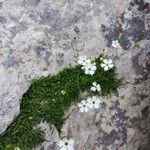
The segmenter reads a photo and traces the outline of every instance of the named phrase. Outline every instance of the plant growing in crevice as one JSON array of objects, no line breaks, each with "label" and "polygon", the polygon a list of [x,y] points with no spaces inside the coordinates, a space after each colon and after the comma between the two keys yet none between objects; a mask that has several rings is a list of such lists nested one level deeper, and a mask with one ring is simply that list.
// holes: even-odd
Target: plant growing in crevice
[{"label": "plant growing in crevice", "polygon": [[[15,147],[19,147],[22,149],[30,149],[40,143],[44,140],[44,133],[39,129],[34,127],[42,121],[45,121],[49,123],[54,125],[59,133],[61,133],[61,129],[66,119],[64,116],[69,107],[74,104],[79,104],[81,100],[80,100],[79,96],[80,92],[90,91],[92,84],[95,82],[101,86],[97,87],[100,90],[92,91],[94,96],[96,94],[102,96],[110,94],[115,91],[120,84],[120,80],[116,79],[115,67],[113,67],[112,62],[106,62],[106,65],[102,65],[105,59],[105,55],[100,55],[97,59],[86,58],[82,60],[80,58],[77,62],[81,65],[78,65],[72,68],[65,68],[64,70],[53,76],[42,77],[39,79],[33,80],[30,87],[27,92],[23,96],[21,102],[20,109],[20,113],[9,126],[5,132],[0,136],[0,149],[12,149]],[[89,97],[89,103],[91,108],[99,108],[97,107],[101,102],[94,104],[94,97],[91,100]],[[79,52],[76,56],[76,58],[79,57]]]}]

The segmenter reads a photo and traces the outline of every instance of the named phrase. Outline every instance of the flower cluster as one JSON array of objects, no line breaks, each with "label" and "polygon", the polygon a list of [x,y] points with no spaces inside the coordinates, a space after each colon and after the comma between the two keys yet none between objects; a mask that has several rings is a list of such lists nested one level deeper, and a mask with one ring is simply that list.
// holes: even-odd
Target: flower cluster
[{"label": "flower cluster", "polygon": [[[98,109],[101,103],[102,103],[101,99],[96,96],[91,96],[93,97],[89,97],[85,100],[83,100],[79,103],[78,104],[79,110],[81,113],[86,112],[87,112],[92,109]],[[97,69],[96,64],[92,59],[88,58],[85,56],[80,56],[77,61],[81,66],[81,70],[82,68],[85,72],[85,74],[92,75],[94,75]],[[61,140],[60,140],[58,144],[58,145],[60,148],[60,150],[74,150],[74,145],[75,143],[73,139],[69,139],[65,138]],[[102,57],[100,59],[102,63],[101,64],[100,66],[106,71],[112,68],[113,68],[113,61],[111,59],[107,59]],[[91,87],[90,90],[96,92],[100,92],[101,90],[101,86],[96,82],[97,81],[93,82]],[[117,47],[119,43],[116,42],[118,41],[114,41],[112,46],[115,47]],[[61,94],[65,95],[66,91],[61,91]]]},{"label": "flower cluster", "polygon": [[96,92],[94,91],[99,91],[97,92],[101,91],[101,88],[99,84],[96,83],[98,82],[93,82],[92,84],[92,88],[91,86],[90,90]]},{"label": "flower cluster", "polygon": [[101,103],[103,103],[101,101],[98,97],[94,96],[90,97],[88,97],[87,100],[82,100],[78,105],[80,112],[84,113],[82,112],[88,112],[89,110],[93,108],[98,109],[100,104]]},{"label": "flower cluster", "polygon": [[58,145],[60,148],[60,150],[74,150],[74,145],[75,143],[73,139],[69,139],[65,138],[59,141]]},{"label": "flower cluster", "polygon": [[78,105],[80,112],[88,112],[89,108],[87,106],[87,101],[86,100],[82,100]]},{"label": "flower cluster", "polygon": [[103,61],[101,65],[102,68],[106,71],[114,67],[113,62],[111,59],[103,59]]},{"label": "flower cluster", "polygon": [[119,42],[118,41],[118,40],[112,42],[112,47],[116,48],[120,46]]},{"label": "flower cluster", "polygon": [[86,65],[81,68],[85,70],[85,74],[94,75],[97,68],[96,69],[96,64],[94,63],[90,63]]},{"label": "flower cluster", "polygon": [[78,60],[78,64],[83,65],[81,66],[86,66],[86,65],[91,63],[91,59],[90,59],[85,56],[80,56]]},{"label": "flower cluster", "polygon": [[96,63],[93,62],[93,64],[91,59],[86,57],[87,56],[80,56],[78,60],[78,64],[82,65],[82,69],[85,70],[85,74],[94,75],[97,68],[96,67]]}]

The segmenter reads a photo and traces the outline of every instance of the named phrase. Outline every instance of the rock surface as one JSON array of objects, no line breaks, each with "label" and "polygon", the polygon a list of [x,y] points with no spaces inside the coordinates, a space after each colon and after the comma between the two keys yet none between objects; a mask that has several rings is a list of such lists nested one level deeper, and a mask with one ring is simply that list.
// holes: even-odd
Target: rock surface
[{"label": "rock surface", "polygon": [[[119,0],[60,0],[0,0],[0,89],[0,133],[4,132],[7,127],[14,118],[19,113],[21,97],[29,87],[31,79],[40,77],[48,73],[54,74],[66,67],[70,64],[75,66],[74,59],[74,51],[71,43],[80,49],[80,54],[95,57],[101,52],[100,50],[107,46],[106,53],[110,56],[118,54],[119,58],[116,62],[118,77],[130,82],[119,88],[117,93],[110,98],[103,99],[103,104],[100,110],[94,110],[87,114],[81,114],[75,106],[71,107],[69,118],[64,125],[62,129],[62,135],[71,137],[76,140],[75,149],[79,150],[148,150],[150,146],[150,137],[149,133],[150,127],[150,77],[149,73],[150,69],[150,11],[149,0]],[[56,143],[58,140],[58,134],[54,131],[47,129],[46,141],[34,149],[57,150],[58,148]],[[119,40],[120,46],[117,50],[111,47],[112,41]],[[132,48],[133,41],[140,41],[138,48]],[[76,36],[77,44],[73,40]],[[46,129],[46,124],[44,124]]]}]

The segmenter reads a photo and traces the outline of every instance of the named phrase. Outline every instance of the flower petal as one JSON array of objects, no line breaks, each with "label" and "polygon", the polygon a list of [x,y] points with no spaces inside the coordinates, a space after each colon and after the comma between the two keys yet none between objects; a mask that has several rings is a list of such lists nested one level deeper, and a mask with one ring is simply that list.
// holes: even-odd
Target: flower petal
[{"label": "flower petal", "polygon": [[91,63],[91,59],[87,59],[86,62],[87,64]]},{"label": "flower petal", "polygon": [[84,108],[85,112],[88,112],[90,110],[88,109],[90,108],[86,107]]},{"label": "flower petal", "polygon": [[114,65],[112,64],[110,64],[108,65],[110,69],[113,68]]},{"label": "flower petal", "polygon": [[97,85],[97,82],[93,82],[92,85],[95,86]]},{"label": "flower petal", "polygon": [[89,102],[86,104],[89,109],[93,108],[93,106],[92,102]]},{"label": "flower petal", "polygon": [[91,91],[96,91],[96,88],[95,87],[91,87]]},{"label": "flower petal", "polygon": [[94,108],[97,108],[95,109],[99,108],[99,105],[98,104],[94,104]]},{"label": "flower petal", "polygon": [[105,66],[104,69],[105,71],[109,70],[108,66]]},{"label": "flower petal", "polygon": [[79,109],[82,114],[84,112],[84,108],[82,107]]},{"label": "flower petal", "polygon": [[108,59],[104,59],[103,63],[106,64],[108,63]]},{"label": "flower petal", "polygon": [[100,66],[103,68],[106,66],[103,62]]},{"label": "flower petal", "polygon": [[88,74],[93,75],[95,74],[95,71],[91,70],[93,71],[89,71],[91,72]]},{"label": "flower petal", "polygon": [[78,61],[77,60],[78,64],[82,64],[83,61],[79,60]]},{"label": "flower petal", "polygon": [[69,145],[72,145],[72,147],[75,143],[76,142],[72,139],[69,139],[68,143],[69,141]]},{"label": "flower petal", "polygon": [[99,84],[97,86],[96,85],[97,91],[101,91],[101,88]]},{"label": "flower petal", "polygon": [[81,101],[82,105],[85,105],[87,102],[84,100]]},{"label": "flower petal", "polygon": [[82,107],[83,105],[84,104],[80,103],[79,102],[78,107]]},{"label": "flower petal", "polygon": [[63,147],[64,145],[64,141],[62,140],[60,140],[58,144],[59,147]]},{"label": "flower petal", "polygon": [[74,147],[72,146],[67,146],[69,147],[65,150],[74,150]]},{"label": "flower petal", "polygon": [[67,148],[64,147],[60,148],[60,150],[67,150],[65,149]]},{"label": "flower petal", "polygon": [[108,64],[112,64],[113,62],[110,58],[108,61]]}]

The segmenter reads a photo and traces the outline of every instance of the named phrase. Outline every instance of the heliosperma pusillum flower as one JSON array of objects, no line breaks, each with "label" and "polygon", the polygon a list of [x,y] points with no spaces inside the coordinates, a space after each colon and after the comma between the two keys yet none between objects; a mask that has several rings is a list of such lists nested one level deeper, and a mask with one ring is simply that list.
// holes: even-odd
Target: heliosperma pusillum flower
[{"label": "heliosperma pusillum flower", "polygon": [[90,90],[95,92],[98,91],[98,92],[101,91],[101,88],[99,84],[96,83],[98,82],[93,82],[91,87]]},{"label": "heliosperma pusillum flower", "polygon": [[101,65],[100,66],[106,71],[114,67],[113,62],[111,59],[104,59]]},{"label": "heliosperma pusillum flower", "polygon": [[88,112],[89,111],[89,107],[87,107],[87,101],[86,100],[82,100],[78,105],[79,109],[79,111],[83,113],[84,112]]},{"label": "heliosperma pusillum flower", "polygon": [[80,56],[77,62],[79,62],[77,63],[83,66],[81,67],[85,72],[85,74],[90,75],[94,75],[97,68],[96,67],[96,63],[92,63],[92,60],[91,59],[86,57],[87,56]]},{"label": "heliosperma pusillum flower", "polygon": [[85,74],[94,75],[97,68],[96,67],[96,63],[92,63],[88,64],[81,68],[85,70]]},{"label": "heliosperma pusillum flower", "polygon": [[94,109],[98,109],[101,103],[102,103],[100,99],[101,98],[99,98],[95,96],[91,97],[90,96],[87,100],[87,107],[89,107],[89,109],[96,108]]},{"label": "heliosperma pusillum flower", "polygon": [[78,61],[77,60],[78,64],[79,64],[83,66],[87,65],[87,64],[91,63],[91,59],[90,59],[85,56],[79,56]]},{"label": "heliosperma pusillum flower", "polygon": [[74,150],[74,146],[75,142],[74,140],[70,138],[70,139],[65,138],[61,140],[58,142],[58,145],[60,149],[58,150]]},{"label": "heliosperma pusillum flower", "polygon": [[100,105],[102,102],[103,101],[99,100],[101,99],[95,96],[91,96],[93,97],[88,97],[87,100],[83,100],[78,104],[79,110],[81,113],[86,112],[87,112],[91,109],[96,108],[94,109],[98,109]]},{"label": "heliosperma pusillum flower", "polygon": [[116,48],[120,46],[119,42],[118,41],[117,39],[116,41],[112,41],[112,47]]}]

